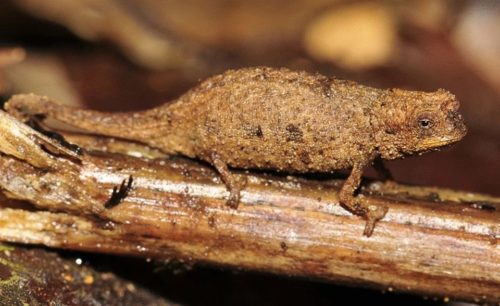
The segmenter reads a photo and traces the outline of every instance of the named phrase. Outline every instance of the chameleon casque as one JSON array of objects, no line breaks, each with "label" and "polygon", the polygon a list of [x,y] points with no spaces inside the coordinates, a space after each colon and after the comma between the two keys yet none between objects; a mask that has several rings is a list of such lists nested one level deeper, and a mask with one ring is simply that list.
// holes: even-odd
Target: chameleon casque
[{"label": "chameleon casque", "polygon": [[35,102],[22,95],[15,96],[4,106],[8,112],[23,120],[38,115],[57,120],[92,133],[133,140],[159,149],[169,154],[178,154],[206,161],[215,167],[229,191],[228,205],[236,209],[245,183],[232,174],[230,168],[251,169],[271,169],[289,173],[332,172],[344,169],[352,169],[339,193],[339,201],[344,208],[367,220],[364,235],[370,236],[376,222],[386,215],[387,207],[368,205],[355,193],[360,184],[363,168],[374,162],[380,172],[384,172],[381,160],[391,160],[436,149],[458,141],[466,134],[466,127],[458,109],[459,103],[454,95],[441,89],[431,93],[396,89],[376,89],[348,81],[293,70],[258,67],[229,71],[206,80],[174,101],[146,111],[122,113],[109,113],[73,108],[57,104],[45,98]]}]

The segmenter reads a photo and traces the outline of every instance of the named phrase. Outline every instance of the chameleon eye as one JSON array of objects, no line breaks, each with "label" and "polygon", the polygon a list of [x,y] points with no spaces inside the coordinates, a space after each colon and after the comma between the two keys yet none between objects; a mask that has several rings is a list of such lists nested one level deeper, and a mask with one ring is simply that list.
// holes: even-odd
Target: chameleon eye
[{"label": "chameleon eye", "polygon": [[419,119],[419,126],[424,129],[427,129],[431,127],[432,123],[432,121],[430,119],[426,118],[423,118]]}]

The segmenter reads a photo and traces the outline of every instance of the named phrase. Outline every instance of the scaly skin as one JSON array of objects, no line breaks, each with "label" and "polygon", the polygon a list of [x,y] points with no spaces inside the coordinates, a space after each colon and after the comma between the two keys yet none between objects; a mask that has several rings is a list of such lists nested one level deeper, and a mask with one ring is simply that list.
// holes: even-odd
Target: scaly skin
[{"label": "scaly skin", "polygon": [[[179,154],[208,161],[216,168],[230,192],[229,205],[236,208],[244,183],[232,175],[228,167],[248,169],[273,169],[290,173],[325,172],[353,169],[339,193],[339,200],[346,209],[367,219],[364,235],[370,236],[376,222],[386,214],[387,207],[369,207],[354,194],[360,183],[363,169],[375,160],[398,158],[439,148],[460,140],[467,132],[458,110],[459,103],[453,95],[443,89],[430,93],[393,89],[385,90],[366,87],[353,82],[329,78],[316,74],[260,67],[233,70],[208,79],[173,102],[145,111],[133,113],[106,113],[72,108],[55,104],[47,99],[29,95],[14,96],[6,105],[6,110],[24,120],[33,114],[41,114],[93,133],[139,141],[172,154]],[[378,161],[377,169],[385,172]]]}]

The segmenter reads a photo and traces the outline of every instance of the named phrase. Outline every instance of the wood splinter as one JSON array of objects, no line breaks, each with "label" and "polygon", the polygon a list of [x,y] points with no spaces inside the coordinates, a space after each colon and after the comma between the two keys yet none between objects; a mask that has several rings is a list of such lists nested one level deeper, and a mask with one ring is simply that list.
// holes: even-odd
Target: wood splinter
[{"label": "wood splinter", "polygon": [[132,188],[133,179],[130,175],[129,178],[125,180],[124,179],[119,187],[116,187],[118,186],[113,187],[112,193],[110,197],[106,202],[104,205],[105,208],[109,209],[114,207],[119,204],[122,200],[126,198],[129,192]]}]

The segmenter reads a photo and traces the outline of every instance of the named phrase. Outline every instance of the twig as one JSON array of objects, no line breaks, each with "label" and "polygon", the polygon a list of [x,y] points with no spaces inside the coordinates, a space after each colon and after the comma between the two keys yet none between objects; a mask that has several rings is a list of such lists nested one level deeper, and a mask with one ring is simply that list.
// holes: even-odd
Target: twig
[{"label": "twig", "polygon": [[[362,235],[364,220],[349,214],[338,205],[337,192],[342,180],[322,181],[244,173],[249,183],[242,194],[242,203],[236,211],[225,206],[226,189],[211,168],[183,160],[138,158],[108,151],[130,152],[134,155],[156,155],[153,151],[136,144],[129,144],[115,140],[107,142],[95,137],[67,137],[88,149],[97,147],[104,152],[85,153],[81,156],[73,155],[56,142],[22,125],[4,113],[0,113],[0,126],[3,132],[0,151],[11,154],[16,140],[24,148],[40,147],[39,142],[50,144],[51,149],[16,151],[14,157],[0,155],[0,185],[10,197],[29,201],[40,209],[60,212],[45,212],[6,208],[0,211],[0,239],[77,250],[160,258],[175,258],[188,262],[198,262],[323,279],[357,285],[481,301],[500,302],[500,248],[496,240],[500,237],[500,199],[465,192],[373,182],[364,185],[360,193],[374,204],[383,204],[390,207],[388,214],[377,226],[371,238]],[[113,187],[119,186],[132,175],[134,181],[127,195],[113,208],[105,209],[104,205],[111,195]]]}]

